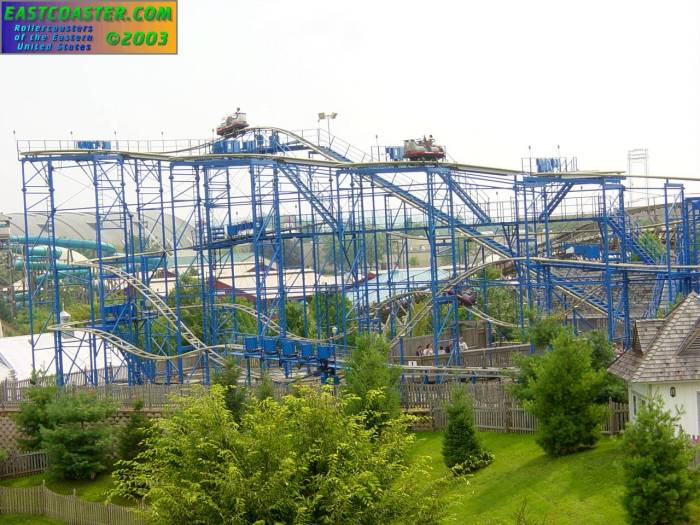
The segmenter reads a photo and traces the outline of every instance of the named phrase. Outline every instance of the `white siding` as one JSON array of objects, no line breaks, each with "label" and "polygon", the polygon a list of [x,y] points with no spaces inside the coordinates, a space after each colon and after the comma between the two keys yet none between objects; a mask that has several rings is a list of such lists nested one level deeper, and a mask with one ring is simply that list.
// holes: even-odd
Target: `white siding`
[{"label": "white siding", "polygon": [[[685,433],[694,436],[700,435],[697,397],[700,392],[700,380],[690,382],[650,383],[634,383],[629,386],[630,420],[634,419],[635,396],[638,409],[642,402],[654,395],[660,396],[667,410],[674,414],[678,410],[682,411],[681,418],[681,425]],[[671,397],[670,391],[671,387],[675,388],[676,393],[675,397]]]}]

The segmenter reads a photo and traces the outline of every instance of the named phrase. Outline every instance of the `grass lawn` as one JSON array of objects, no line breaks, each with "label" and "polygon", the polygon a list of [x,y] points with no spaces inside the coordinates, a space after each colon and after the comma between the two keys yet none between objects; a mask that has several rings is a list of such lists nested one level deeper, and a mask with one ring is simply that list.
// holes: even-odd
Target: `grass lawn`
[{"label": "grass lawn", "polygon": [[3,525],[65,525],[67,523],[50,518],[38,516],[34,516],[15,514],[9,515],[0,515],[0,524]]},{"label": "grass lawn", "polygon": [[[495,454],[495,460],[489,467],[475,474],[467,484],[456,488],[450,493],[451,511],[458,523],[468,523],[478,525],[512,524],[514,512],[527,500],[528,516],[553,525],[567,524],[608,525],[625,523],[625,513],[621,503],[623,489],[621,455],[617,449],[618,441],[614,438],[604,438],[594,449],[563,458],[549,459],[535,443],[534,436],[511,434],[482,433],[483,444]],[[436,476],[447,472],[441,457],[442,433],[418,433],[414,451],[414,456],[428,456],[432,458]]]},{"label": "grass lawn", "polygon": [[[40,485],[45,478],[46,482],[46,487],[56,493],[68,495],[72,494],[74,489],[77,496],[85,500],[95,502],[104,502],[107,496],[106,493],[113,488],[113,481],[110,474],[105,474],[98,476],[95,480],[71,481],[57,481],[51,480],[44,474],[37,474],[13,479],[3,480],[0,485],[14,487],[28,487]],[[111,503],[130,506],[132,503],[115,497]]]}]

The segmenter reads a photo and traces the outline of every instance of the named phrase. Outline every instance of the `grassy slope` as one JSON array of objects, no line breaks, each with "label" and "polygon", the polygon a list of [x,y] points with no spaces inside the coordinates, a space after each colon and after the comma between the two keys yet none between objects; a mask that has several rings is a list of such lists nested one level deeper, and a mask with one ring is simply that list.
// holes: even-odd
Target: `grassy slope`
[{"label": "grassy slope", "polygon": [[[113,488],[113,482],[110,474],[105,474],[98,476],[94,481],[54,481],[50,480],[43,474],[39,474],[13,479],[3,480],[0,485],[15,487],[28,487],[40,485],[43,479],[46,479],[46,487],[56,493],[68,495],[72,494],[74,489],[77,496],[85,500],[95,502],[104,502],[107,496],[106,493]],[[125,501],[114,498],[113,503],[123,505],[130,505]]]},{"label": "grassy slope", "polygon": [[[625,514],[621,504],[622,482],[621,456],[615,439],[603,439],[595,449],[564,458],[552,459],[546,457],[535,443],[533,436],[509,434],[483,433],[483,444],[494,452],[496,458],[491,466],[475,474],[468,485],[453,490],[450,498],[453,502],[451,510],[459,523],[488,524],[513,523],[513,515],[527,498],[528,517],[546,519],[547,524],[601,524],[610,525],[625,522]],[[432,457],[436,476],[446,471],[441,462],[441,433],[419,433],[413,454]]]}]

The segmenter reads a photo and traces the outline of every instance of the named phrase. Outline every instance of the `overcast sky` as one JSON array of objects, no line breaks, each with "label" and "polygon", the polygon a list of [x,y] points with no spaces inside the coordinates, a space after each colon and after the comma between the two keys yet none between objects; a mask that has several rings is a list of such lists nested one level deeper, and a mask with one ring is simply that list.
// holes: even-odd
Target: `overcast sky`
[{"label": "overcast sky", "polygon": [[69,131],[86,138],[110,138],[115,130],[120,138],[181,138],[207,136],[223,114],[239,106],[247,112],[250,124],[269,124],[292,129],[315,127],[317,111],[337,111],[332,131],[367,152],[378,134],[380,144],[398,144],[405,138],[432,133],[457,161],[517,169],[530,144],[535,155],[552,155],[559,143],[563,155],[577,155],[580,169],[625,169],[628,149],[648,147],[653,175],[699,176],[700,163],[700,4],[697,0],[572,2],[531,0],[495,1],[378,1],[255,0],[247,2],[179,0],[179,56],[0,56],[0,178],[0,211],[21,211],[20,177],[12,131],[20,138],[69,138]]}]

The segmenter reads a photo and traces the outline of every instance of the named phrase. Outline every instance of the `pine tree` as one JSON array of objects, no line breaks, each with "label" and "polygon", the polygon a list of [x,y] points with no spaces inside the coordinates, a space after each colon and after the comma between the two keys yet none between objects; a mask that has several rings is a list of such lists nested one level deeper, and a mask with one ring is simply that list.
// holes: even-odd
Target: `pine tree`
[{"label": "pine tree", "polygon": [[83,392],[73,394],[63,394],[55,401],[47,406],[47,411],[49,426],[41,428],[41,444],[48,456],[51,474],[58,479],[91,479],[107,469],[112,450],[112,434],[107,419],[116,413],[114,406],[109,403],[99,400],[93,395]]},{"label": "pine tree", "polygon": [[400,398],[398,387],[401,375],[401,369],[389,366],[389,344],[384,338],[369,334],[358,336],[356,345],[346,362],[344,370],[345,378],[344,392],[351,395],[352,399],[348,406],[350,413],[355,414],[364,414],[368,426],[379,431],[389,421],[399,416],[401,412]]},{"label": "pine tree", "polygon": [[456,473],[469,473],[484,467],[492,462],[494,456],[488,451],[483,449],[475,427],[473,408],[471,400],[462,388],[455,388],[452,393],[451,403],[447,406],[448,425],[443,437],[442,455],[446,466]]},{"label": "pine tree", "polygon": [[626,429],[623,439],[623,448],[626,454],[623,464],[625,475],[625,495],[623,501],[632,525],[653,525],[686,523],[690,517],[689,503],[697,497],[700,485],[697,469],[688,467],[694,455],[695,451],[679,426],[680,416],[673,416],[663,408],[663,402],[657,398],[653,398],[640,408],[634,422]]},{"label": "pine tree", "polygon": [[145,449],[144,441],[148,435],[148,432],[152,425],[151,420],[142,413],[143,404],[140,400],[134,403],[132,412],[129,416],[129,420],[119,433],[118,439],[117,450],[118,457],[122,460],[132,460]]},{"label": "pine tree", "polygon": [[529,398],[525,400],[525,408],[539,419],[537,442],[549,456],[559,456],[570,454],[594,445],[600,437],[600,429],[606,410],[605,406],[597,402],[599,394],[605,382],[605,371],[594,371],[591,365],[590,347],[586,341],[575,337],[569,331],[564,331],[552,341],[552,349],[535,362],[527,391]]},{"label": "pine tree", "polygon": [[[33,386],[28,388],[25,394],[27,400],[21,403],[18,413],[14,415],[14,420],[22,435],[18,440],[20,446],[23,450],[32,451],[41,449],[41,439],[40,429],[50,427],[47,411],[47,407],[55,401],[58,391],[56,386]],[[32,380],[37,380],[35,375]]]},{"label": "pine tree", "polygon": [[236,422],[240,422],[245,409],[246,395],[245,388],[238,383],[241,375],[241,370],[234,358],[227,358],[222,368],[217,373],[214,378],[214,383],[225,387],[225,400],[226,406],[233,416]]}]

